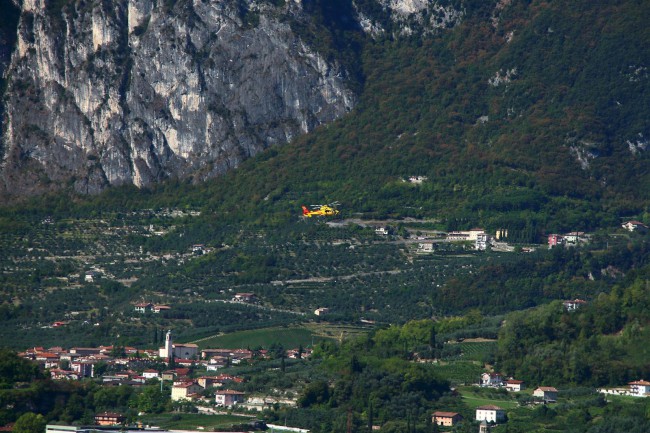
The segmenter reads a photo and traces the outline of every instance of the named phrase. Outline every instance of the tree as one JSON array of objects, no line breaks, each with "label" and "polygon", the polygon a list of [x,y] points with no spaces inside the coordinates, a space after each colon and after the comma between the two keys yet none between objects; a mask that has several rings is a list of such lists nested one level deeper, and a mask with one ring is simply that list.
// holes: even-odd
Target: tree
[{"label": "tree", "polygon": [[170,397],[160,390],[158,386],[148,386],[132,400],[131,406],[139,411],[149,413],[162,413],[165,409],[166,405]]},{"label": "tree", "polygon": [[19,417],[16,422],[13,428],[13,432],[18,433],[42,433],[45,431],[46,421],[44,417],[40,414],[36,414],[32,412],[27,412]]}]

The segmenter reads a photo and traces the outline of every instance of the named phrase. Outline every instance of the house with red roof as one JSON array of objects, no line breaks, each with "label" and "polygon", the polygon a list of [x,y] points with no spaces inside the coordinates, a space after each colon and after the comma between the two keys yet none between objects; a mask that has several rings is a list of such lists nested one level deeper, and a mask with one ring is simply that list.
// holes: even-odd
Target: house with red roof
[{"label": "house with red roof", "polygon": [[525,389],[525,385],[524,381],[511,379],[505,382],[505,386],[507,391],[513,392],[517,392],[521,391]]},{"label": "house with red roof", "polygon": [[567,311],[574,311],[583,306],[587,305],[588,303],[587,301],[579,299],[575,299],[573,300],[568,300],[563,302],[564,309]]},{"label": "house with red roof", "polygon": [[153,306],[153,304],[149,303],[137,303],[139,304],[135,304],[134,309],[135,312],[141,313],[145,313],[152,310]]},{"label": "house with red roof", "polygon": [[463,419],[461,414],[453,412],[437,411],[432,414],[432,423],[442,426],[454,426]]},{"label": "house with red roof", "polygon": [[225,390],[220,390],[215,393],[215,403],[219,406],[230,407],[240,402],[244,401],[245,392],[243,392],[227,389]]},{"label": "house with red roof", "polygon": [[541,398],[545,402],[557,402],[557,396],[558,392],[556,388],[552,387],[546,387],[542,386],[534,390],[533,395],[535,397]]},{"label": "house with red roof", "polygon": [[641,232],[645,232],[648,230],[648,226],[642,222],[633,220],[632,221],[628,221],[622,224],[622,227],[627,230],[631,232],[637,231]]},{"label": "house with red roof", "polygon": [[630,395],[640,397],[646,397],[650,396],[650,382],[643,380],[634,381],[629,383],[630,389]]}]

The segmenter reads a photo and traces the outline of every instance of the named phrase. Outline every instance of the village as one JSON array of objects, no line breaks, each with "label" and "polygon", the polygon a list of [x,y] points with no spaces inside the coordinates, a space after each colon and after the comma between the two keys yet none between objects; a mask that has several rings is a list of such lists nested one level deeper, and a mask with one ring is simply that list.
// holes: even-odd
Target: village
[{"label": "village", "polygon": [[[296,395],[248,393],[238,390],[245,381],[244,377],[218,372],[226,367],[255,363],[271,356],[268,350],[209,348],[199,349],[198,344],[173,342],[173,331],[168,331],[165,336],[164,345],[156,350],[130,347],[101,346],[94,348],[73,347],[67,350],[60,347],[35,347],[22,352],[18,355],[37,363],[46,370],[53,380],[94,380],[102,386],[113,387],[117,386],[138,387],[157,384],[168,387],[168,395],[171,402],[186,408],[188,404],[198,413],[207,415],[233,412],[248,415],[269,410],[276,410],[281,406],[295,407],[297,403]],[[535,405],[551,405],[557,403],[559,390],[551,386],[539,386],[528,392],[526,382],[495,372],[483,372],[473,386],[477,389],[503,390],[514,394],[526,392],[530,394],[520,400],[520,404]],[[126,425],[127,420],[123,413],[103,412],[94,416],[96,427],[82,427],[48,426],[48,433],[67,433],[70,428],[76,433],[94,429],[109,430],[115,428],[137,429],[142,427]],[[479,423],[479,433],[488,433],[492,427],[508,422],[508,409],[495,404],[483,404],[475,407],[473,422]],[[650,381],[636,380],[623,387],[597,389],[600,394],[637,397],[650,397]],[[431,422],[443,428],[455,427],[465,419],[459,412],[438,410],[431,413]],[[300,347],[284,351],[283,357],[295,360],[308,360],[313,350]],[[566,312],[575,311],[585,305],[585,301],[577,299],[563,303]],[[307,430],[281,426],[272,426],[274,430],[306,433]],[[264,428],[269,427],[260,421]]]},{"label": "village", "polygon": [[[55,380],[79,380],[90,379],[99,380],[102,386],[126,386],[139,387],[152,383],[169,384],[171,388],[171,402],[191,402],[198,405],[207,413],[213,412],[210,407],[233,408],[236,404],[240,409],[260,411],[277,404],[295,406],[295,400],[276,396],[248,396],[243,392],[229,388],[245,382],[242,377],[225,374],[214,374],[220,370],[228,366],[250,363],[270,357],[267,349],[199,349],[197,344],[174,343],[171,330],[166,333],[164,346],[156,350],[127,347],[103,346],[92,348],[73,347],[67,350],[60,347],[43,348],[37,347],[18,353],[21,357],[34,361],[49,372],[51,378]],[[299,348],[286,350],[283,355],[290,359],[303,359],[311,356],[311,349]]]}]

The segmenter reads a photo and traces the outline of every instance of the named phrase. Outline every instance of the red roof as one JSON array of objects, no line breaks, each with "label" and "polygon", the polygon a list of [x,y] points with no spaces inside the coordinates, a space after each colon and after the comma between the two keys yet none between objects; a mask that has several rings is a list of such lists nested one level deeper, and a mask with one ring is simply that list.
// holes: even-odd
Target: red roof
[{"label": "red roof", "polygon": [[520,384],[524,383],[524,381],[511,379],[512,380],[507,380],[506,383],[509,384]]},{"label": "red roof", "polygon": [[629,385],[637,385],[646,386],[650,386],[650,382],[644,380],[640,380],[638,381],[630,382]]},{"label": "red roof", "polygon": [[199,386],[201,386],[193,382],[184,382],[184,383],[176,385],[174,385],[174,387],[179,388],[187,388],[194,385]]},{"label": "red roof", "polygon": [[95,415],[95,418],[100,417],[106,417],[119,418],[123,417],[123,415],[118,413],[110,412],[105,412]]},{"label": "red roof", "polygon": [[569,303],[582,304],[587,304],[587,301],[579,299],[574,299],[576,300],[572,300],[564,301],[565,304]]},{"label": "red roof", "polygon": [[483,405],[485,406],[480,406],[475,409],[479,410],[505,410],[495,405]]},{"label": "red roof", "polygon": [[432,415],[437,418],[452,418],[457,416],[460,414],[453,412],[437,411],[432,414]]},{"label": "red roof", "polygon": [[225,390],[217,391],[216,394],[223,395],[242,395],[246,394],[244,392],[227,389],[228,390]]}]

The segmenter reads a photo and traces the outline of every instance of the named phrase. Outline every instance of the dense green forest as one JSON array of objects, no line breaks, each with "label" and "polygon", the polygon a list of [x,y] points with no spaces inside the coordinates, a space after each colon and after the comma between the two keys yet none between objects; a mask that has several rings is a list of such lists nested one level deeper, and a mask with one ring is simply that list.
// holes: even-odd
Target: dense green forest
[{"label": "dense green forest", "polygon": [[510,374],[529,382],[553,385],[569,384],[594,386],[621,385],[640,378],[650,377],[649,350],[646,343],[650,337],[648,326],[650,322],[650,297],[649,268],[645,267],[642,272],[633,272],[624,284],[615,286],[610,293],[601,293],[587,305],[575,311],[566,312],[560,303],[554,302],[530,311],[513,313],[506,318],[506,323],[500,332],[497,358],[501,367]]}]

